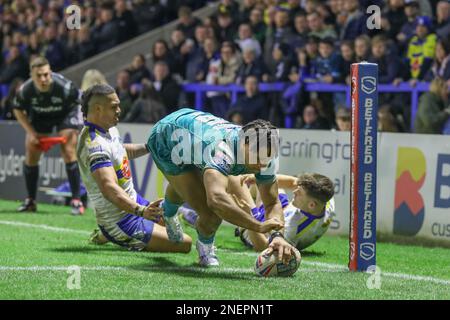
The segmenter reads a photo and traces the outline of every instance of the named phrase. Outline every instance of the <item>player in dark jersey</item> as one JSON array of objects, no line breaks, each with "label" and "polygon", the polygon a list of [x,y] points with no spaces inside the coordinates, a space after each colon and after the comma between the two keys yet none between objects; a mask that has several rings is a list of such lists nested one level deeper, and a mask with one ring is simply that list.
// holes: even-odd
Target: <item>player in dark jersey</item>
[{"label": "player in dark jersey", "polygon": [[31,211],[35,212],[37,207],[35,202],[39,175],[39,161],[42,153],[39,138],[47,136],[52,133],[55,126],[59,135],[66,137],[67,141],[61,145],[61,153],[66,166],[67,174],[72,193],[72,214],[77,215],[84,213],[84,208],[80,198],[80,177],[76,155],[76,145],[78,132],[83,124],[78,88],[72,82],[61,75],[52,72],[48,60],[42,57],[38,57],[30,62],[31,77],[21,87],[15,98],[14,109],[14,115],[26,132],[26,139],[25,143],[26,149],[24,168],[24,172],[28,196],[22,205],[18,208],[18,212]]}]

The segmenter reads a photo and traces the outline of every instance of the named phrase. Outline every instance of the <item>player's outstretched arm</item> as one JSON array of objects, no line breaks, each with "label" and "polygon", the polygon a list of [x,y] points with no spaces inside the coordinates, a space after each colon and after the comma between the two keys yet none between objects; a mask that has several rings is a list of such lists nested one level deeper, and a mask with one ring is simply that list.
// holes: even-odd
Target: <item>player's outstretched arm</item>
[{"label": "player's outstretched arm", "polygon": [[278,184],[276,179],[273,183],[262,184],[258,184],[258,190],[262,201],[264,205],[266,214],[265,213],[266,220],[272,219],[276,219],[284,224],[284,216],[281,204],[278,197]]},{"label": "player's outstretched arm", "polygon": [[[297,178],[293,176],[280,174],[276,174],[279,189],[284,189],[293,190],[297,188]],[[241,175],[240,178],[241,185],[246,184],[250,186],[256,184],[256,180],[254,175],[252,174],[244,174],[246,175]]]},{"label": "player's outstretched arm", "polygon": [[118,208],[126,212],[141,216],[147,219],[151,219],[158,218],[162,213],[162,209],[158,207],[162,199],[161,199],[152,203],[147,207],[137,204],[118,184],[118,180],[113,167],[109,166],[96,169],[92,174],[104,197],[111,202]]},{"label": "player's outstretched arm", "polygon": [[214,169],[206,169],[203,176],[203,179],[206,192],[208,207],[221,218],[235,225],[251,230],[264,233],[274,229],[278,229],[282,227],[280,223],[273,221],[266,222],[262,224],[254,219],[249,212],[247,212],[239,207],[231,196],[227,192],[228,178],[218,171]]},{"label": "player's outstretched arm", "polygon": [[124,148],[126,149],[128,158],[130,159],[134,159],[145,155],[149,153],[149,152],[146,147],[145,144],[124,144]]},{"label": "player's outstretched arm", "polygon": [[276,174],[277,178],[278,188],[282,189],[293,190],[297,188],[297,178],[293,176],[280,174]]}]

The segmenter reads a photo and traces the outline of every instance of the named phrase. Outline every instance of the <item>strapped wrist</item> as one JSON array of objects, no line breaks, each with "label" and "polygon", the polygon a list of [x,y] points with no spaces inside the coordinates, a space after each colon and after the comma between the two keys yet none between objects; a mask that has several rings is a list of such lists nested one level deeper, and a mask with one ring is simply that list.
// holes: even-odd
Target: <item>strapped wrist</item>
[{"label": "strapped wrist", "polygon": [[269,237],[269,245],[273,240],[274,238],[279,237],[283,238],[284,240],[284,236],[281,232],[277,231],[275,231],[271,233]]},{"label": "strapped wrist", "polygon": [[139,204],[135,207],[134,214],[140,217],[143,217],[144,212],[146,207],[142,205]]}]

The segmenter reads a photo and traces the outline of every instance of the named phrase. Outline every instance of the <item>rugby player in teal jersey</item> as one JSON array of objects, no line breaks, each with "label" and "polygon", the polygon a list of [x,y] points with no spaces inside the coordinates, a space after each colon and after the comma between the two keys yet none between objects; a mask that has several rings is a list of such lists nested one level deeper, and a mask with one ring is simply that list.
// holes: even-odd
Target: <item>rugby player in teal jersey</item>
[{"label": "rugby player in teal jersey", "polygon": [[[275,171],[276,158],[278,154],[278,131],[269,121],[256,120],[242,127],[238,126],[205,112],[183,108],[163,118],[152,128],[147,145],[155,163],[169,182],[162,206],[164,210],[164,219],[169,239],[175,242],[183,242],[183,230],[176,214],[180,206],[186,201],[198,214],[196,228],[198,236],[196,247],[199,254],[199,265],[204,266],[218,266],[219,262],[214,250],[214,240],[215,234],[223,219],[235,225],[261,233],[272,232],[269,246],[272,251],[276,251],[279,259],[287,263],[293,253],[291,245],[283,239],[283,235],[280,231],[284,225],[284,218],[281,204],[278,198],[278,188]],[[260,195],[266,210],[266,219],[263,223],[256,220],[237,204],[227,190],[229,179],[239,179],[240,174],[254,174]]]}]

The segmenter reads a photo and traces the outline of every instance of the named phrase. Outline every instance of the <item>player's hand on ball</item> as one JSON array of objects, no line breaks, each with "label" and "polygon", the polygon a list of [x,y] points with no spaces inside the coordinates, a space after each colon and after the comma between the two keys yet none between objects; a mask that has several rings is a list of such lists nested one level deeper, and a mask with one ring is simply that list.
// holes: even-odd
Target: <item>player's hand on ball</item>
[{"label": "player's hand on ball", "polygon": [[270,254],[277,254],[277,256],[278,260],[283,262],[286,266],[288,264],[291,258],[291,257],[294,253],[292,245],[287,242],[286,240],[281,237],[275,237],[270,244],[267,253]]},{"label": "player's hand on ball", "polygon": [[163,212],[163,208],[159,207],[163,199],[159,199],[150,203],[145,209],[143,215],[144,218],[149,220],[153,220],[158,219],[162,216]]},{"label": "player's hand on ball", "polygon": [[279,230],[283,228],[284,226],[284,224],[280,221],[276,219],[272,218],[265,221],[264,221],[260,227],[260,229],[258,232],[262,233],[266,233],[273,230]]}]

